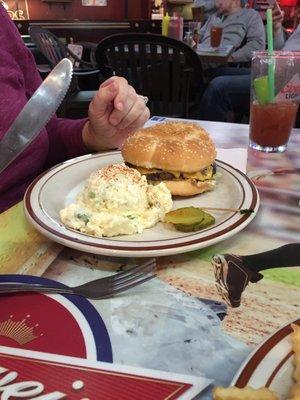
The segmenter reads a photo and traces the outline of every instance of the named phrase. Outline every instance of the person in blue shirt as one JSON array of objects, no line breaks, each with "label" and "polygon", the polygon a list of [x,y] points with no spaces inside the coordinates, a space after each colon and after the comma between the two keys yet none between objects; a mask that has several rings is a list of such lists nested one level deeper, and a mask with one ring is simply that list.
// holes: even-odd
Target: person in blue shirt
[{"label": "person in blue shirt", "polygon": [[216,0],[217,11],[209,17],[207,21],[199,32],[201,45],[209,46],[211,42],[211,28],[217,24],[222,27],[222,45],[233,46],[234,50],[230,57],[230,62],[240,63],[251,62],[252,51],[260,51],[265,49],[265,31],[261,16],[258,12],[253,9],[243,7],[244,3],[240,0]]},{"label": "person in blue shirt", "polygon": [[[196,8],[199,7],[203,7],[204,11],[205,20],[206,20],[213,14],[217,11],[216,0],[194,0],[194,4],[192,5]],[[241,6],[244,7],[247,5],[247,0],[241,0]]]},{"label": "person in blue shirt", "polygon": [[[250,68],[218,68],[218,76],[211,80],[206,89],[202,97],[199,107],[197,118],[204,120],[230,122],[234,121],[233,116],[237,114],[242,115],[249,115],[251,78],[250,75]],[[283,18],[283,13],[276,1],[273,11],[274,48],[278,50],[295,51],[300,51],[300,24],[293,34],[286,40],[282,24]]]}]

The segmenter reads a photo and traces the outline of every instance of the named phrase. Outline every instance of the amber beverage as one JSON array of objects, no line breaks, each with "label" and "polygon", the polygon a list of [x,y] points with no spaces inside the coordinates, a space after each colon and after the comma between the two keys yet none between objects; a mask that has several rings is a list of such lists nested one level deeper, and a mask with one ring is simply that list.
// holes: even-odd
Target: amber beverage
[{"label": "amber beverage", "polygon": [[253,103],[251,107],[250,128],[250,147],[261,149],[268,152],[281,152],[285,150],[290,136],[291,131],[294,125],[298,108],[298,104],[291,102],[284,102],[262,105]]},{"label": "amber beverage", "polygon": [[275,51],[270,54],[267,52],[255,52],[252,59],[251,76],[250,128],[249,137],[249,146],[253,149],[264,152],[283,152],[286,150],[291,133],[295,123],[299,106],[300,92],[300,78],[298,73],[300,64],[300,53],[284,51]]},{"label": "amber beverage", "polygon": [[223,29],[221,26],[212,26],[211,29],[210,35],[211,47],[218,47],[220,46],[222,37]]}]

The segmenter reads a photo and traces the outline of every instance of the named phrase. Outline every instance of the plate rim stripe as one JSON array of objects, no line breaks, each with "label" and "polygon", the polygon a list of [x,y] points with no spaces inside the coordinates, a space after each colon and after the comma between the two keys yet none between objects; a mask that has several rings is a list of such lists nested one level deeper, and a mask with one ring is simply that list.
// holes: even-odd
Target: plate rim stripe
[{"label": "plate rim stripe", "polygon": [[269,352],[273,347],[281,341],[287,336],[292,333],[292,329],[291,324],[295,324],[300,325],[300,319],[297,319],[284,326],[270,336],[257,348],[253,351],[245,361],[241,368],[233,379],[231,385],[241,388],[245,387],[248,383],[250,379],[260,362]]},{"label": "plate rim stripe", "polygon": [[294,352],[292,351],[290,351],[278,364],[268,379],[267,382],[265,386],[268,388],[272,383],[277,374],[281,368],[286,362],[287,360],[293,356]]}]

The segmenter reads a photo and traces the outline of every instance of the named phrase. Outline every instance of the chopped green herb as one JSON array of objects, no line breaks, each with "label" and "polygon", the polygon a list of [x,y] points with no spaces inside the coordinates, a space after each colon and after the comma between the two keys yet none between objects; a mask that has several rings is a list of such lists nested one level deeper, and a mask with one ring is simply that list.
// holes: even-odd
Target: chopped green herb
[{"label": "chopped green herb", "polygon": [[76,219],[77,218],[81,220],[86,224],[89,222],[89,216],[87,214],[83,213],[77,213],[76,215]]},{"label": "chopped green herb", "polygon": [[88,197],[92,199],[96,197],[96,194],[93,192],[89,192],[88,195]]}]

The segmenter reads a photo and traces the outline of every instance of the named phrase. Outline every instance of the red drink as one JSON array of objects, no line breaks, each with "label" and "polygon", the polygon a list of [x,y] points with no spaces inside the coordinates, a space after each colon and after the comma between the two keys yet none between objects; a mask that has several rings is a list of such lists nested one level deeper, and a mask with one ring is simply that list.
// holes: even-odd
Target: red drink
[{"label": "red drink", "polygon": [[223,28],[219,26],[212,26],[211,29],[210,35],[211,47],[219,47],[221,43]]},{"label": "red drink", "polygon": [[292,129],[294,125],[298,108],[298,104],[293,103],[291,100],[287,102],[283,102],[260,105],[256,103],[252,103],[250,121],[250,145],[251,147],[266,151],[284,151],[286,147]]}]

